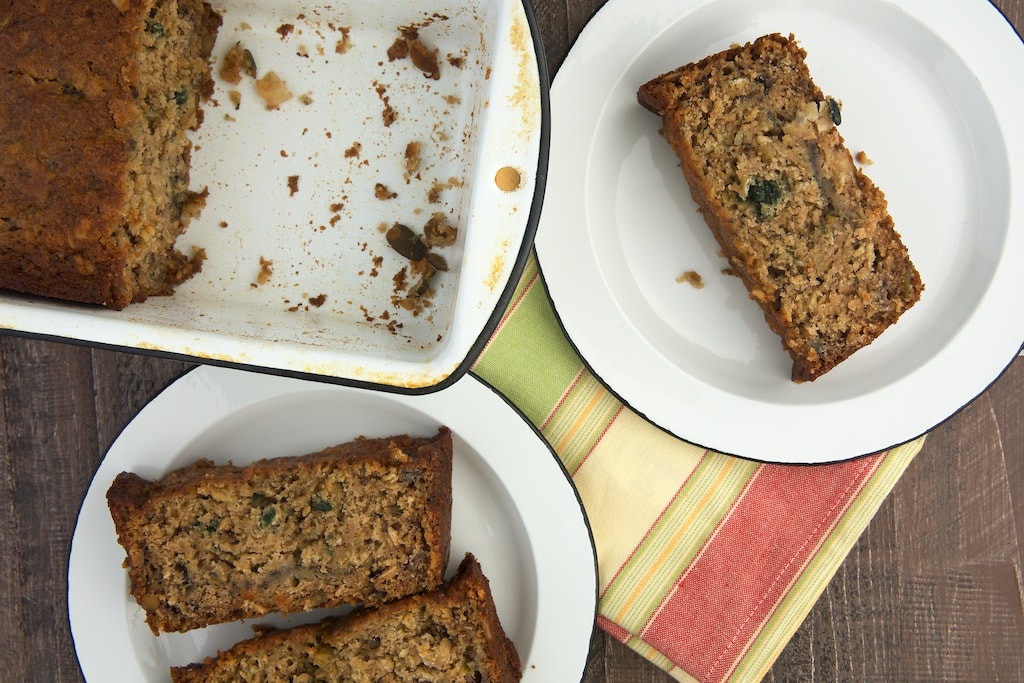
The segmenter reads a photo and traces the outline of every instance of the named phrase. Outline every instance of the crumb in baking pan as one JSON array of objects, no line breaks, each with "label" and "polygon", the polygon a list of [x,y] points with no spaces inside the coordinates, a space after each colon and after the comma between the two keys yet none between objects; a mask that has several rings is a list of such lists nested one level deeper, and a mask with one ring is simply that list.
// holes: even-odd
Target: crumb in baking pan
[{"label": "crumb in baking pan", "polygon": [[675,279],[677,283],[687,283],[696,289],[703,289],[705,285],[701,276],[698,272],[692,270],[688,270]]},{"label": "crumb in baking pan", "polygon": [[256,80],[256,87],[258,95],[264,100],[265,105],[268,110],[274,110],[279,108],[285,102],[289,100],[293,97],[293,93],[289,90],[285,81],[275,71],[269,71],[265,74]]}]

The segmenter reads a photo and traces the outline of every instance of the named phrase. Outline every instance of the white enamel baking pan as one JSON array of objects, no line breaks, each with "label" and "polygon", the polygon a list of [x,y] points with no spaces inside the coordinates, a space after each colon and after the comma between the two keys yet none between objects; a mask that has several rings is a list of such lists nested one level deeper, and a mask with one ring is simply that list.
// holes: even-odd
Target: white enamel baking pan
[{"label": "white enamel baking pan", "polygon": [[[466,372],[497,323],[531,247],[542,200],[548,149],[547,71],[530,7],[519,0],[290,2],[270,0],[222,0],[214,5],[224,19],[213,54],[216,89],[194,141],[191,189],[209,191],[206,207],[177,243],[183,253],[200,246],[207,254],[201,271],[169,297],[154,297],[118,312],[0,291],[0,330],[276,373],[409,392],[441,389]],[[399,222],[422,234],[426,221],[439,212],[458,230],[454,245],[433,249],[449,266],[431,280],[431,296],[410,303],[400,286],[410,261],[389,247],[385,229]],[[217,76],[225,53],[237,43],[250,52],[259,79],[272,70],[292,96],[272,109],[247,75],[236,86]],[[399,38],[415,37],[426,51],[436,53],[437,73],[426,73],[409,58],[387,53]],[[410,143],[419,143],[418,153],[407,155]]]}]

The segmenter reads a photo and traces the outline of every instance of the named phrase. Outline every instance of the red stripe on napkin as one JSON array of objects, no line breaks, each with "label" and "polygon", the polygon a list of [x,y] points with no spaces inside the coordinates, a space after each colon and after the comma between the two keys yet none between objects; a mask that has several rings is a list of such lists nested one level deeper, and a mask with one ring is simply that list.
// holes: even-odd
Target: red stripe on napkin
[{"label": "red stripe on napkin", "polygon": [[619,641],[625,643],[633,636],[628,631],[609,619],[599,614],[597,620],[597,624],[600,628]]},{"label": "red stripe on napkin", "polygon": [[816,551],[881,462],[879,455],[821,467],[761,466],[722,523],[649,620],[640,637],[700,681],[724,681]]}]

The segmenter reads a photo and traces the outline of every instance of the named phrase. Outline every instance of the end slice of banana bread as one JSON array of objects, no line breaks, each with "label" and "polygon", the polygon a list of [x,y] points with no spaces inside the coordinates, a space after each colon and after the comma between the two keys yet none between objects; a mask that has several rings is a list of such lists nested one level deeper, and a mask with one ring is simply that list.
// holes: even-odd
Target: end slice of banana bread
[{"label": "end slice of banana bread", "polygon": [[640,104],[663,118],[661,133],[678,156],[691,193],[732,267],[742,280],[793,361],[792,378],[794,382],[813,381],[874,340],[920,299],[924,284],[890,218],[884,193],[858,169],[837,128],[842,116],[839,101],[825,96],[813,81],[805,61],[806,53],[791,35],[770,34],[665,73],[640,86],[637,97]]},{"label": "end slice of banana bread", "polygon": [[378,604],[441,586],[449,555],[452,494],[452,436],[446,427],[432,437],[361,438],[311,454],[262,460],[244,467],[200,461],[154,482],[126,472],[119,474],[107,492],[108,505],[125,557],[132,592],[153,632],[175,632],[278,612],[289,613],[348,604]]},{"label": "end slice of banana bread", "polygon": [[411,596],[376,608],[361,608],[345,616],[283,630],[266,632],[196,664],[171,669],[173,683],[201,683],[267,681],[375,681],[453,683],[512,683],[521,679],[521,663],[513,643],[507,637],[498,618],[488,582],[473,554],[467,554],[454,577],[439,590]]},{"label": "end slice of banana bread", "polygon": [[176,239],[205,202],[205,194],[188,189],[192,146],[186,132],[201,125],[202,103],[214,90],[208,61],[222,19],[204,0],[78,0],[64,3],[6,2],[0,12],[0,203],[0,288],[119,309],[153,295],[167,294],[201,267],[201,251],[186,256],[175,248]]}]

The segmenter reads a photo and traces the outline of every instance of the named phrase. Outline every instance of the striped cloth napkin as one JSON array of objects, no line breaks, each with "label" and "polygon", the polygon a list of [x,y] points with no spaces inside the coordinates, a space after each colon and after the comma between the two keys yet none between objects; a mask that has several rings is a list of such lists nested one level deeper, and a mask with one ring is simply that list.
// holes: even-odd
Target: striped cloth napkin
[{"label": "striped cloth napkin", "polygon": [[599,589],[598,626],[681,681],[753,681],[763,677],[827,585],[848,552],[922,444],[923,438],[886,452],[835,464],[803,466],[765,464],[711,452],[680,440],[656,428],[618,401],[587,369],[562,332],[538,272],[535,256],[531,256],[505,315],[471,371],[512,402],[538,428],[571,475],[591,525],[597,552]]}]

